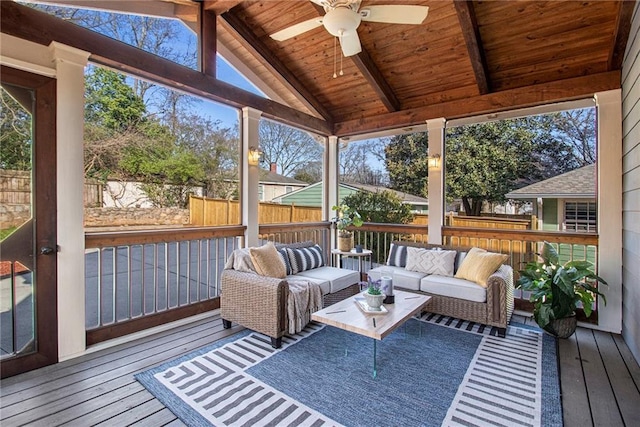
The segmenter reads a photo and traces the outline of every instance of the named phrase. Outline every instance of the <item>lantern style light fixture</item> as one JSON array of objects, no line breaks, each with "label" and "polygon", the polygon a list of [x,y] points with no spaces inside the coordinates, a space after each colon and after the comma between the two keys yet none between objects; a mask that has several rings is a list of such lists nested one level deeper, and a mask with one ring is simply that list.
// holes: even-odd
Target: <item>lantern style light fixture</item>
[{"label": "lantern style light fixture", "polygon": [[436,169],[440,167],[440,164],[441,158],[440,154],[433,154],[429,156],[428,161],[428,168],[432,169]]},{"label": "lantern style light fixture", "polygon": [[259,148],[254,147],[250,147],[248,153],[248,162],[250,165],[257,166],[263,153]]}]

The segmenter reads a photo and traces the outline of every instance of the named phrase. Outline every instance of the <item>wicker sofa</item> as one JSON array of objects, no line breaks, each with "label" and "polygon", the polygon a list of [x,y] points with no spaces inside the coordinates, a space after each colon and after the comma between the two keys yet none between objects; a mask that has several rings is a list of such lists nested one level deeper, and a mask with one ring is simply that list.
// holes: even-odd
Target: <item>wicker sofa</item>
[{"label": "wicker sofa", "polygon": [[[221,286],[220,307],[223,326],[228,329],[235,322],[247,328],[271,337],[271,345],[275,348],[279,348],[282,342],[282,338],[287,332],[287,305],[289,289],[288,280],[310,281],[319,284],[323,295],[323,305],[327,306],[359,292],[360,273],[356,271],[332,267],[324,265],[308,269],[289,275],[284,279],[262,276],[252,271],[240,271],[232,267],[228,262],[221,276]],[[314,242],[303,242],[286,245],[275,245],[279,251],[288,248],[295,250],[314,246]],[[328,258],[323,254],[324,264]]]},{"label": "wicker sofa", "polygon": [[[514,305],[513,290],[513,271],[510,265],[503,264],[486,281],[486,289],[468,280],[407,270],[400,260],[400,256],[393,260],[391,254],[385,266],[376,267],[367,272],[371,279],[378,280],[384,272],[392,274],[394,286],[401,289],[433,296],[427,308],[429,312],[445,315],[496,327],[499,336],[504,337],[512,314]],[[457,272],[470,248],[451,248],[444,246],[405,242],[392,242],[396,249],[392,248],[395,256],[402,247],[410,247],[430,249],[455,250],[454,274]]]}]

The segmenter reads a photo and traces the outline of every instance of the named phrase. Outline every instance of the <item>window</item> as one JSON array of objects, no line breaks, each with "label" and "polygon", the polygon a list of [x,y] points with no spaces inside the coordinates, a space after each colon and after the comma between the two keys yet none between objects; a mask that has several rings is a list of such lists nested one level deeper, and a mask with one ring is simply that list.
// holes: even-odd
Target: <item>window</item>
[{"label": "window", "polygon": [[571,202],[565,202],[564,210],[565,212],[564,217],[565,227],[566,231],[587,232],[596,232],[596,202],[577,202],[573,201]]},{"label": "window", "polygon": [[260,201],[264,201],[264,185],[260,184],[258,187],[258,200]]},{"label": "window", "polygon": [[285,193],[289,193],[293,191],[293,187],[291,186],[285,186]]}]

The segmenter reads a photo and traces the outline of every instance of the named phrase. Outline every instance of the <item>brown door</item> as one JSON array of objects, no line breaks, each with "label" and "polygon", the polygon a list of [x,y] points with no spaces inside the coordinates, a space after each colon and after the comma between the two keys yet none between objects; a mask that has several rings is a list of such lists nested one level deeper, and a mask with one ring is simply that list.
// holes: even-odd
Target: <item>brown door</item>
[{"label": "brown door", "polygon": [[56,199],[56,83],[53,79],[2,66],[0,73],[1,86],[0,125],[0,344],[0,366],[2,378],[31,370],[57,362],[57,347]]}]

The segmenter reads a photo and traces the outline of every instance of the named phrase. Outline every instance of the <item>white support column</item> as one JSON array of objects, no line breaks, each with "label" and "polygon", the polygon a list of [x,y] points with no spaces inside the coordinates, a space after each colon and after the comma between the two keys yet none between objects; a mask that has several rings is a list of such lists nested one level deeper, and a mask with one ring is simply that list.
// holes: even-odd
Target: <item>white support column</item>
[{"label": "white support column", "polygon": [[249,107],[244,107],[242,111],[242,138],[241,161],[242,202],[241,206],[242,212],[242,225],[246,226],[245,235],[245,247],[258,245],[258,220],[259,200],[258,196],[259,182],[259,165],[249,165],[248,156],[250,147],[259,148],[259,123],[262,112]]},{"label": "white support column", "polygon": [[593,328],[621,334],[622,324],[622,170],[622,110],[621,89],[595,93],[597,112],[598,134],[597,156],[598,160],[598,192],[597,205],[598,213],[597,217],[599,238],[598,263],[598,274],[607,282],[609,286],[602,286],[607,302],[606,307],[600,297],[598,301],[598,325]]},{"label": "white support column", "polygon": [[442,118],[426,120],[428,132],[428,152],[430,157],[436,155],[440,155],[440,163],[438,168],[429,168],[428,173],[428,199],[429,203],[428,218],[428,243],[433,244],[442,244],[442,228],[444,224],[444,175],[443,171],[444,167],[444,150],[445,126],[446,120]]},{"label": "white support column", "polygon": [[[326,196],[325,199],[326,203],[323,209],[323,219],[329,220],[335,216],[335,212],[330,209],[339,203],[339,172],[338,168],[339,162],[339,145],[337,136],[329,136],[325,152],[324,187]],[[330,233],[330,248],[336,248],[337,245],[335,233]]]},{"label": "white support column", "polygon": [[58,287],[58,351],[60,361],[74,357],[84,352],[86,347],[85,332],[85,278],[84,213],[84,149],[83,140],[84,118],[84,69],[91,54],[53,41],[49,47],[56,70],[57,82],[57,119],[56,128],[57,150],[57,242],[59,247],[57,275]]}]

